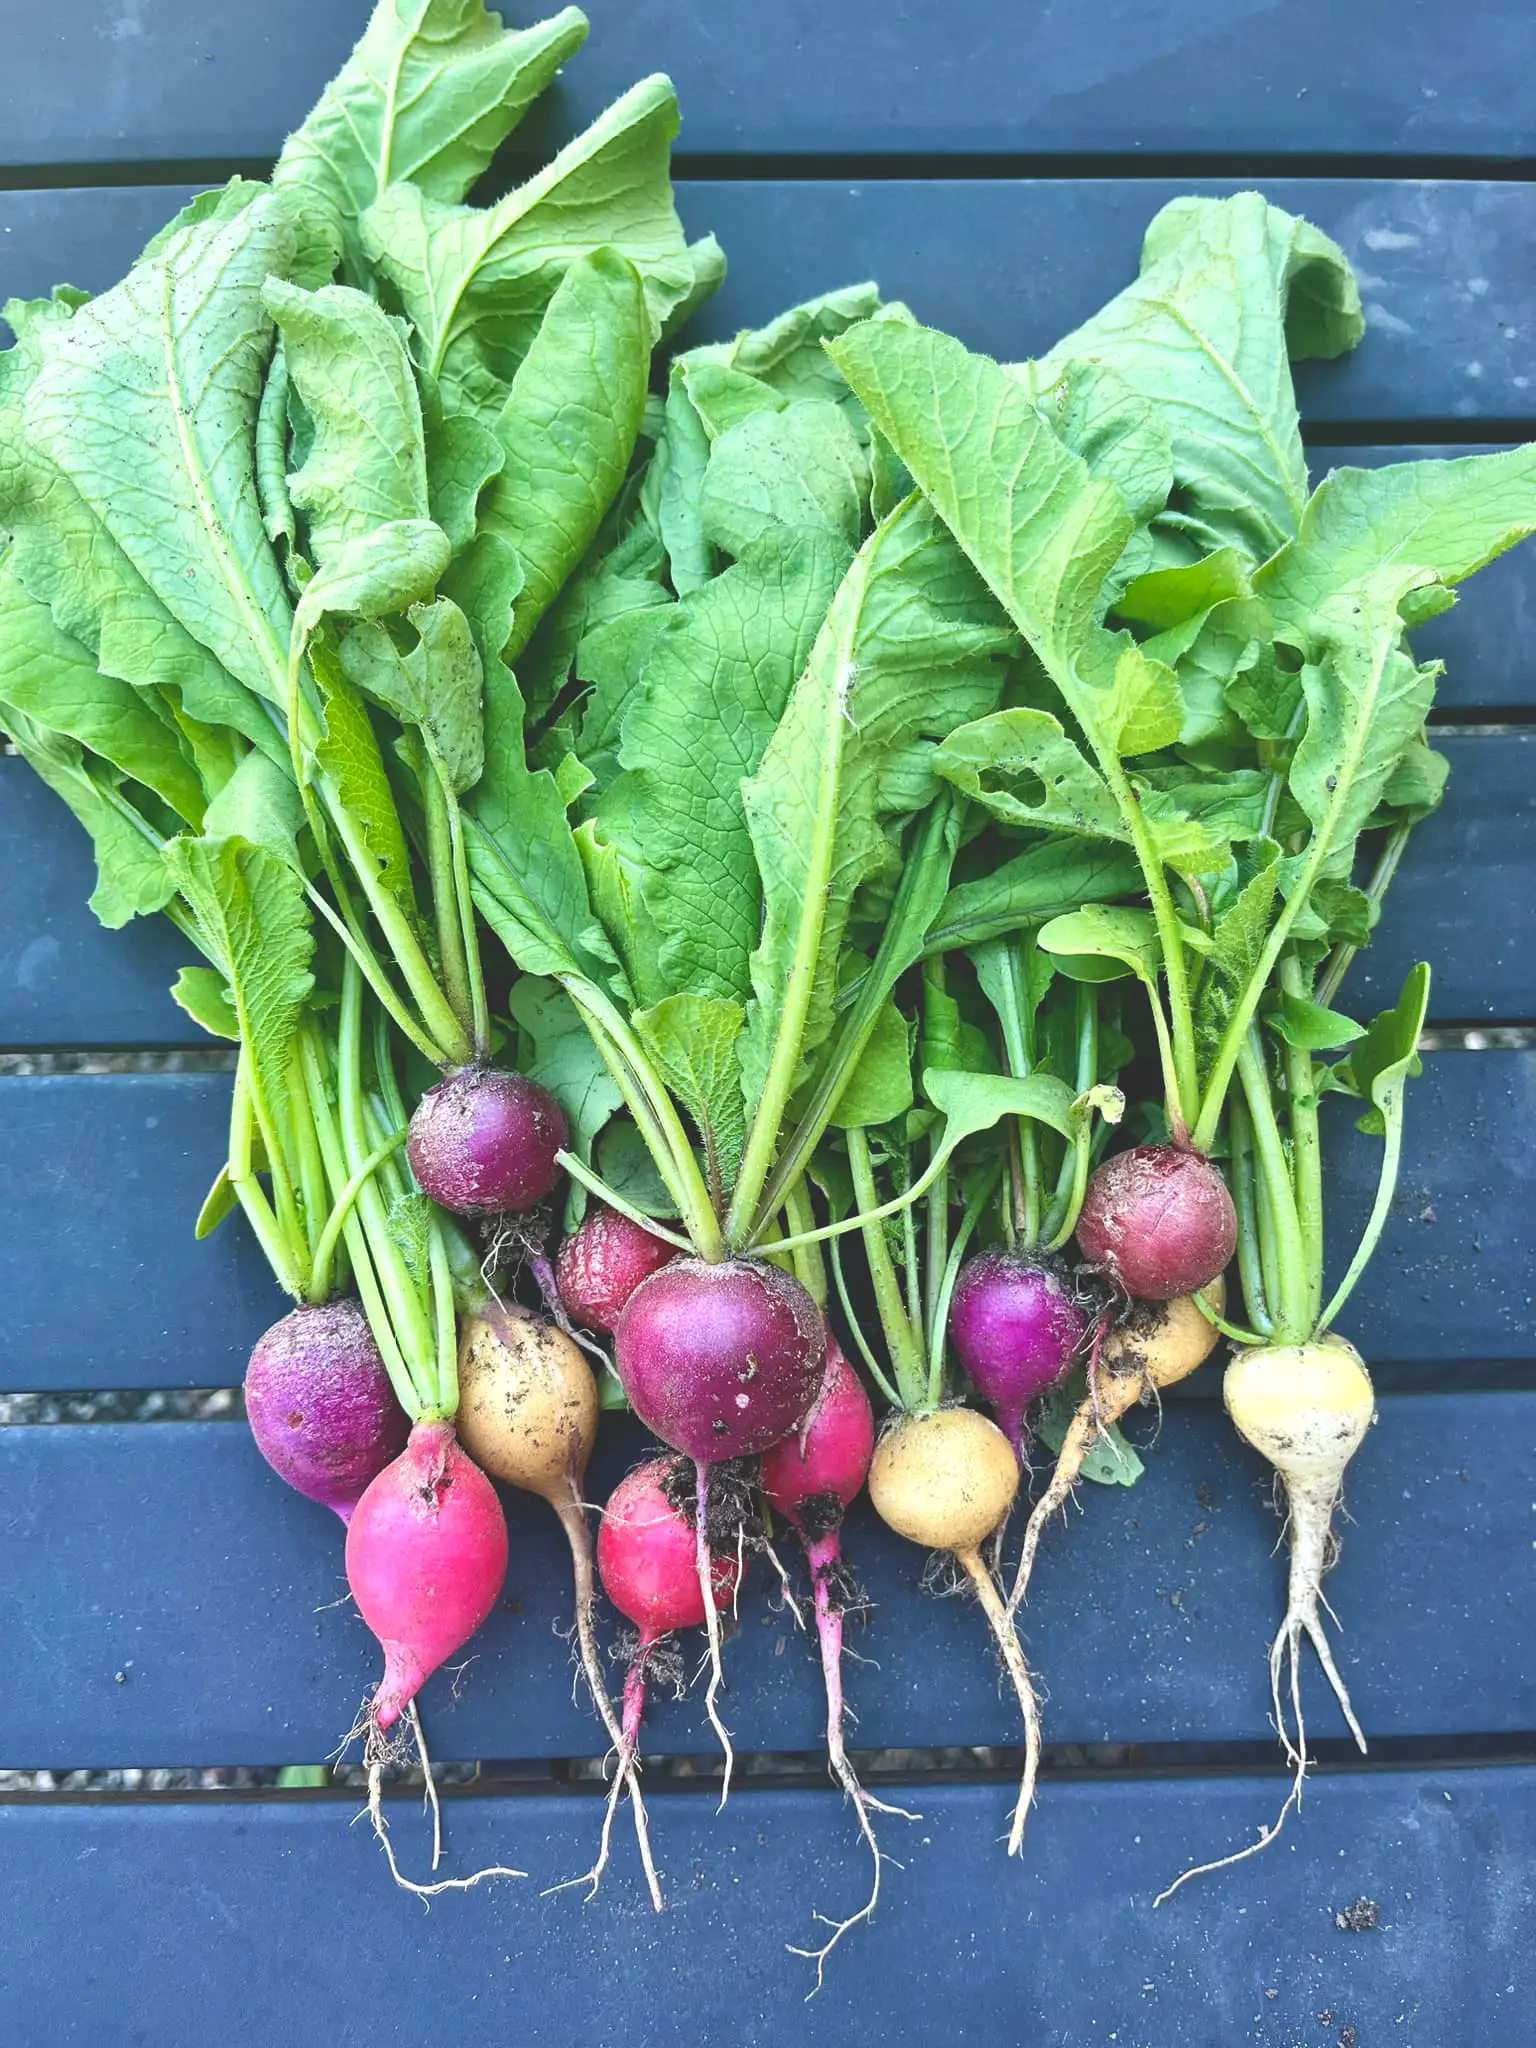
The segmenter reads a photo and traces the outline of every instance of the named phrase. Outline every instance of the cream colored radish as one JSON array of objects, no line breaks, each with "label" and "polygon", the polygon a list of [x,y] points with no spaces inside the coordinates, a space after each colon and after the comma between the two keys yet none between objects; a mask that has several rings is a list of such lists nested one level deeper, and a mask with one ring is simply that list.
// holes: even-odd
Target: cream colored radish
[{"label": "cream colored radish", "polygon": [[[658,1912],[664,1904],[651,1853],[637,1764],[623,1744],[620,1718],[607,1690],[594,1624],[594,1556],[583,1492],[587,1464],[596,1438],[600,1404],[593,1375],[579,1347],[557,1327],[518,1308],[492,1303],[464,1321],[460,1338],[458,1431],[461,1440],[484,1469],[505,1483],[544,1498],[559,1517],[572,1553],[578,1650],[592,1696],[620,1761],[618,1784],[628,1784],[639,1847],[653,1903]],[[609,1802],[597,1862],[585,1881],[595,1890],[608,1861],[613,1805]]]},{"label": "cream colored radish", "polygon": [[[1026,1596],[1044,1529],[1068,1501],[1080,1478],[1087,1457],[1108,1430],[1137,1403],[1190,1376],[1209,1357],[1218,1340],[1218,1330],[1193,1295],[1163,1301],[1141,1301],[1105,1336],[1090,1372],[1090,1386],[1069,1427],[1049,1483],[1031,1513],[1009,1602],[1010,1616]],[[1202,1291],[1206,1306],[1217,1316],[1224,1314],[1226,1299],[1225,1279],[1219,1276]]]},{"label": "cream colored radish", "polygon": [[[1375,1419],[1374,1391],[1364,1360],[1344,1337],[1331,1332],[1304,1343],[1248,1347],[1236,1351],[1224,1378],[1224,1402],[1233,1423],[1245,1440],[1275,1467],[1284,1485],[1289,1538],[1287,1611],[1271,1646],[1269,1666],[1275,1724],[1295,1777],[1277,1819],[1244,1849],[1184,1872],[1154,1903],[1160,1903],[1189,1878],[1225,1868],[1263,1849],[1277,1837],[1291,1808],[1299,1803],[1308,1762],[1300,1683],[1301,1638],[1310,1639],[1361,1752],[1368,1748],[1324,1629],[1322,1579],[1335,1559],[1332,1520],[1341,1498],[1344,1472]],[[1282,1679],[1287,1681],[1294,1738],[1282,1702]]]},{"label": "cream colored radish", "polygon": [[1021,1707],[1026,1737],[1026,1760],[1009,1836],[1009,1855],[1018,1855],[1040,1762],[1040,1726],[1038,1705],[1023,1651],[980,1548],[1005,1522],[1017,1495],[1020,1475],[1016,1453],[1002,1429],[973,1409],[953,1407],[901,1418],[879,1439],[867,1483],[874,1508],[896,1533],[927,1549],[951,1553],[970,1579],[999,1648]]}]

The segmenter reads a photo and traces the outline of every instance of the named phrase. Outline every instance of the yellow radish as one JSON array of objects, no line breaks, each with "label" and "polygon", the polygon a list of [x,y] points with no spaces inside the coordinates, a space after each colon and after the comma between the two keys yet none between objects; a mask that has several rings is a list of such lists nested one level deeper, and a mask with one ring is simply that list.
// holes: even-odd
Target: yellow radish
[{"label": "yellow radish", "polygon": [[[461,1441],[483,1468],[510,1486],[542,1496],[558,1515],[570,1546],[575,1581],[577,1643],[588,1686],[620,1761],[620,1781],[628,1783],[639,1847],[653,1903],[659,1912],[663,1902],[650,1848],[637,1764],[624,1748],[620,1721],[604,1680],[594,1624],[594,1554],[583,1493],[586,1468],[596,1436],[600,1404],[594,1377],[579,1347],[557,1327],[514,1306],[491,1302],[463,1322],[460,1341],[458,1433]],[[609,1802],[599,1856],[587,1880],[595,1890],[608,1861],[613,1805]]]},{"label": "yellow radish", "polygon": [[902,1417],[883,1434],[875,1450],[867,1483],[874,1508],[895,1532],[926,1549],[951,1553],[971,1580],[1016,1692],[1025,1725],[1026,1761],[1009,1837],[1009,1854],[1019,1854],[1040,1760],[1040,1727],[1037,1703],[1023,1651],[980,1547],[1004,1524],[1016,1497],[1020,1475],[1017,1457],[1004,1431],[980,1413],[962,1406]]}]

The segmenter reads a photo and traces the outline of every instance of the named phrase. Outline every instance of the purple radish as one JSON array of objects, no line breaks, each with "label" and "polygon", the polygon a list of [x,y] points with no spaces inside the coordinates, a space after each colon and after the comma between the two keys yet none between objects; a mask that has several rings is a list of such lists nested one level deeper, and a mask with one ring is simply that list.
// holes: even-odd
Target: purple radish
[{"label": "purple radish", "polygon": [[[711,1583],[708,1513],[710,1467],[718,1461],[756,1456],[796,1429],[811,1407],[822,1381],[826,1354],[826,1325],[810,1294],[793,1277],[771,1264],[739,1258],[711,1264],[695,1257],[679,1257],[650,1276],[630,1295],[614,1331],[616,1372],[637,1415],[663,1442],[694,1461],[697,1476],[696,1565],[701,1589]],[[733,1752],[715,1703],[721,1682],[719,1617],[713,1602],[704,1601],[712,1671],[705,1705],[725,1756],[723,1802],[729,1791]]]},{"label": "purple radish", "polygon": [[831,1939],[817,1952],[804,1951],[818,1964],[818,1985],[826,1956],[850,1928],[872,1917],[880,1893],[881,1855],[869,1811],[899,1812],[866,1794],[845,1752],[842,1666],[845,1577],[840,1539],[844,1511],[865,1485],[874,1450],[874,1420],[868,1394],[834,1339],[829,1336],[825,1371],[819,1397],[801,1429],[771,1448],[762,1460],[762,1490],[770,1505],[794,1526],[803,1543],[812,1577],[816,1622],[827,1705],[827,1751],[832,1772],[851,1800],[874,1862],[873,1886],[864,1908],[835,1927]]},{"label": "purple radish", "polygon": [[244,1387],[246,1412],[256,1444],[271,1467],[298,1492],[332,1509],[347,1523],[367,1486],[403,1449],[410,1430],[363,1312],[358,1302],[343,1298],[321,1305],[302,1305],[269,1328],[251,1352]]},{"label": "purple radish", "polygon": [[550,1194],[559,1177],[558,1153],[569,1145],[569,1127],[563,1110],[549,1091],[517,1074],[468,1066],[453,1073],[422,1097],[411,1119],[406,1149],[411,1167],[423,1190],[441,1207],[461,1216],[480,1216],[529,1210]]},{"label": "purple radish", "polygon": [[1133,1299],[1165,1301],[1200,1292],[1226,1268],[1237,1246],[1237,1220],[1233,1201],[1219,1169],[1201,1153],[1168,1145],[1142,1145],[1112,1156],[1097,1168],[1089,1183],[1076,1228],[1078,1244],[1086,1261],[1110,1274]]},{"label": "purple radish", "polygon": [[1067,1372],[1086,1333],[1087,1319],[1075,1300],[1066,1279],[1056,1267],[1018,1251],[999,1248],[986,1250],[968,1262],[956,1282],[950,1313],[950,1335],[973,1385],[990,1406],[1022,1465],[1026,1450],[1024,1418],[1030,1405]]}]

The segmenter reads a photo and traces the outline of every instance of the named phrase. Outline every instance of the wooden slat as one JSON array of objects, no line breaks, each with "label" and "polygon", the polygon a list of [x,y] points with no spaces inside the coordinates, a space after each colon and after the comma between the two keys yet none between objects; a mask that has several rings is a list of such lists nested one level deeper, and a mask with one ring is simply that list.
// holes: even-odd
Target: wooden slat
[{"label": "wooden slat", "polygon": [[[684,148],[712,153],[1113,152],[1456,153],[1479,159],[1528,153],[1536,118],[1525,13],[1515,0],[1458,10],[1447,0],[1405,9],[1363,0],[1341,10],[1322,0],[1167,7],[1094,0],[1065,12],[1034,0],[999,9],[979,0],[895,12],[869,0],[834,9],[779,5],[732,9],[727,24],[705,5],[589,0],[592,40],[568,68],[555,120],[562,132],[587,119],[640,74],[665,67],[677,81],[685,115]],[[272,0],[260,8],[195,11],[185,0],[146,0],[105,17],[89,0],[63,0],[50,8],[9,0],[0,16],[8,57],[1,126],[5,164],[84,164],[271,154],[341,62],[369,12],[364,0]],[[506,8],[519,23],[538,18],[538,8]]]},{"label": "wooden slat", "polygon": [[[1089,180],[706,181],[679,186],[679,206],[691,232],[717,231],[732,261],[732,275],[696,325],[701,338],[759,323],[812,293],[867,275],[979,349],[1014,358],[1047,348],[1134,276],[1143,231],[1158,206],[1182,191],[1225,193],[1241,188],[1231,181],[1105,178]],[[1372,332],[1347,364],[1302,366],[1298,387],[1310,422],[1518,422],[1536,415],[1528,337],[1536,323],[1536,184],[1265,178],[1263,190],[1338,236],[1362,270]],[[0,255],[6,291],[26,295],[47,291],[60,277],[94,290],[114,281],[146,238],[186,195],[177,189],[0,193]]]},{"label": "wooden slat", "polygon": [[[0,1240],[8,1249],[6,1312],[0,1330],[0,1387],[25,1390],[223,1385],[238,1380],[253,1339],[284,1306],[242,1225],[233,1219],[207,1244],[193,1241],[191,1224],[223,1153],[229,1084],[222,1075],[9,1077],[0,1081]],[[1463,1362],[1536,1359],[1530,1289],[1528,1216],[1536,1151],[1536,1101],[1530,1052],[1433,1054],[1411,1092],[1400,1195],[1378,1256],[1349,1309],[1348,1321],[1374,1361],[1411,1369],[1420,1380],[1452,1379]],[[1342,1274],[1374,1193],[1380,1144],[1352,1133],[1350,1107],[1334,1096],[1325,1107],[1329,1168],[1329,1270]]]},{"label": "wooden slat", "polygon": [[1451,763],[1444,805],[1414,835],[1391,887],[1373,943],[1354,963],[1341,1000],[1350,1011],[1367,1017],[1394,1000],[1409,966],[1423,958],[1434,966],[1432,1013],[1436,1018],[1468,1022],[1536,1020],[1536,733],[1459,739],[1437,731],[1435,742]]},{"label": "wooden slat", "polygon": [[[0,2017],[9,2038],[82,2048],[135,2035],[259,2048],[277,2040],[610,2043],[663,2048],[697,2037],[703,2011],[733,2048],[775,2048],[786,2039],[859,2048],[930,2039],[1191,2048],[1233,2043],[1515,2048],[1526,2039],[1536,1968],[1522,1931],[1532,1910],[1536,1771],[1495,1767],[1323,1778],[1281,1845],[1151,1911],[1151,1899],[1186,1860],[1252,1839],[1281,1796],[1273,1778],[1046,1784],[1020,1864],[1002,1856],[1003,1795],[997,1786],[924,1785],[912,1794],[923,1821],[882,1823],[894,1856],[877,1918],[834,1955],[819,1999],[801,2007],[814,1973],[785,1947],[819,1938],[812,1911],[854,1911],[867,1883],[845,1807],[829,1793],[740,1791],[720,1817],[706,1797],[655,1798],[652,1815],[670,1906],[660,1919],[647,1908],[627,1839],[597,1902],[538,1890],[588,1867],[598,1815],[592,1801],[555,1795],[455,1800],[447,1812],[454,1871],[507,1860],[532,1874],[438,1901],[430,1914],[390,1886],[377,1846],[341,1801],[0,1809],[10,1894]],[[425,1835],[414,1802],[390,1807],[399,1852],[420,1869]],[[1342,1932],[1334,1916],[1366,1897],[1378,1908],[1375,1932]]]},{"label": "wooden slat", "polygon": [[10,1077],[0,1080],[0,1237],[6,1249],[5,1309],[0,1321],[0,1383],[10,1388],[216,1386],[238,1382],[254,1338],[285,1306],[248,1231],[234,1218],[202,1245],[192,1237],[196,1215],[225,1155],[230,1082],[223,1075],[175,1075]]},{"label": "wooden slat", "polygon": [[20,758],[0,758],[0,1044],[6,1047],[213,1044],[168,997],[177,969],[196,956],[165,919],[143,920],[127,932],[107,932],[86,906],[95,878],[88,840],[71,815]]},{"label": "wooden slat", "polygon": [[[0,1699],[0,1768],[303,1762],[331,1754],[377,1673],[377,1650],[345,1598],[340,1524],[269,1474],[242,1425],[213,1423],[40,1428],[0,1432],[0,1529],[6,1564],[7,1668]],[[1267,1473],[1211,1402],[1170,1409],[1136,1488],[1087,1488],[1082,1513],[1047,1536],[1025,1624],[1030,1654],[1049,1693],[1048,1736],[1057,1743],[1263,1741],[1270,1735],[1265,1651],[1278,1620],[1282,1573]],[[1536,1395],[1385,1396],[1381,1421],[1351,1469],[1343,1558],[1328,1587],[1342,1622],[1340,1658],[1366,1730],[1374,1737],[1516,1732],[1536,1725],[1536,1616],[1520,1571],[1487,1568],[1525,1540],[1509,1519],[1536,1482]],[[854,1629],[847,1681],[861,1747],[1018,1742],[1022,1738],[974,1604],[920,1592],[927,1558],[885,1531],[861,1502],[846,1529],[847,1558],[873,1605],[868,1624]],[[601,1750],[601,1730],[573,1690],[568,1645],[570,1567],[552,1514],[527,1496],[508,1496],[513,1558],[504,1597],[459,1680],[434,1679],[422,1699],[435,1752],[445,1758],[570,1756]],[[727,1720],[741,1751],[818,1750],[825,1716],[812,1646],[781,1607],[773,1573],[758,1561],[727,1656]],[[651,1750],[707,1754],[713,1747],[697,1688],[681,1704],[658,1697],[647,1725]],[[645,1444],[636,1425],[608,1423],[588,1485],[600,1501]],[[1314,1670],[1306,1689],[1315,1734],[1344,1734]],[[1149,1415],[1131,1425],[1144,1444],[1155,1428]]]}]

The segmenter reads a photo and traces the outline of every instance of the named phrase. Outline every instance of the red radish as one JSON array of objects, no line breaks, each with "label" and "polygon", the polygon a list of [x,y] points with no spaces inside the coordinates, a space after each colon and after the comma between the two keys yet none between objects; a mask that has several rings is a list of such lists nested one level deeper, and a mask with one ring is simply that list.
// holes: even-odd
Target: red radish
[{"label": "red radish", "polygon": [[[636,1758],[645,1703],[648,1669],[658,1645],[671,1633],[707,1622],[705,1602],[698,1562],[697,1520],[676,1507],[667,1488],[679,1469],[674,1457],[656,1457],[637,1467],[620,1482],[606,1505],[597,1538],[597,1569],[609,1599],[640,1633],[626,1676],[619,1755],[610,1801],[610,1811]],[[709,1562],[709,1582],[714,1621],[732,1603],[740,1579],[737,1559],[724,1555]]]},{"label": "red radish", "polygon": [[569,1128],[563,1109],[548,1091],[518,1074],[470,1066],[453,1073],[422,1097],[411,1119],[406,1151],[420,1187],[440,1206],[458,1215],[477,1216],[528,1210],[544,1199],[555,1186],[560,1171],[556,1155],[569,1144]]},{"label": "red radish", "polygon": [[1112,1275],[1132,1298],[1164,1301],[1198,1292],[1219,1275],[1232,1259],[1237,1243],[1237,1217],[1232,1199],[1219,1169],[1200,1153],[1168,1145],[1142,1145],[1112,1156],[1097,1168],[1089,1183],[1075,1231],[1085,1260]]},{"label": "red radish", "polygon": [[[711,1580],[708,1524],[710,1469],[715,1462],[759,1455],[799,1426],[816,1397],[825,1364],[826,1331],[821,1312],[800,1282],[772,1264],[740,1258],[713,1263],[687,1256],[671,1261],[638,1286],[620,1314],[615,1333],[616,1370],[637,1416],[663,1441],[694,1461],[697,1476],[696,1563],[701,1588]],[[716,1704],[722,1678],[717,1610],[705,1604],[712,1669],[705,1705],[725,1756],[722,1805],[729,1792],[734,1752]]]},{"label": "red radish", "polygon": [[880,1894],[881,1856],[868,1811],[901,1812],[866,1794],[845,1752],[842,1671],[843,1623],[847,1584],[839,1545],[843,1513],[865,1484],[874,1450],[874,1420],[868,1394],[833,1337],[828,1338],[826,1365],[820,1395],[801,1430],[768,1450],[762,1461],[762,1489],[770,1505],[795,1527],[803,1542],[812,1577],[817,1629],[827,1703],[827,1748],[831,1770],[850,1798],[875,1865],[871,1894],[862,1909],[835,1927],[830,1940],[818,1951],[797,1951],[817,1962],[819,1987],[825,1959],[846,1932],[873,1915]]},{"label": "red radish", "polygon": [[950,1311],[950,1336],[973,1385],[992,1408],[1022,1465],[1025,1451],[1024,1418],[1030,1404],[1067,1372],[1086,1333],[1087,1321],[1059,1267],[1017,1251],[1000,1248],[984,1251],[968,1262],[957,1279]]},{"label": "red radish", "polygon": [[583,1327],[611,1334],[626,1303],[641,1283],[678,1256],[677,1250],[626,1216],[603,1205],[593,1205],[577,1230],[565,1238],[558,1254],[556,1277],[559,1298],[571,1320]]},{"label": "red radish", "polygon": [[367,1485],[404,1447],[409,1429],[361,1306],[345,1297],[322,1305],[300,1306],[269,1329],[252,1350],[245,1381],[245,1409],[257,1446],[273,1469],[294,1489],[333,1510],[347,1523]]},{"label": "red radish", "polygon": [[501,1591],[508,1563],[508,1536],[502,1509],[492,1484],[458,1446],[451,1422],[418,1422],[403,1453],[379,1474],[361,1497],[349,1525],[346,1547],[347,1576],[360,1613],[383,1647],[386,1672],[371,1707],[371,1722],[381,1734],[388,1731],[406,1710],[427,1678],[463,1645],[487,1619]]}]

